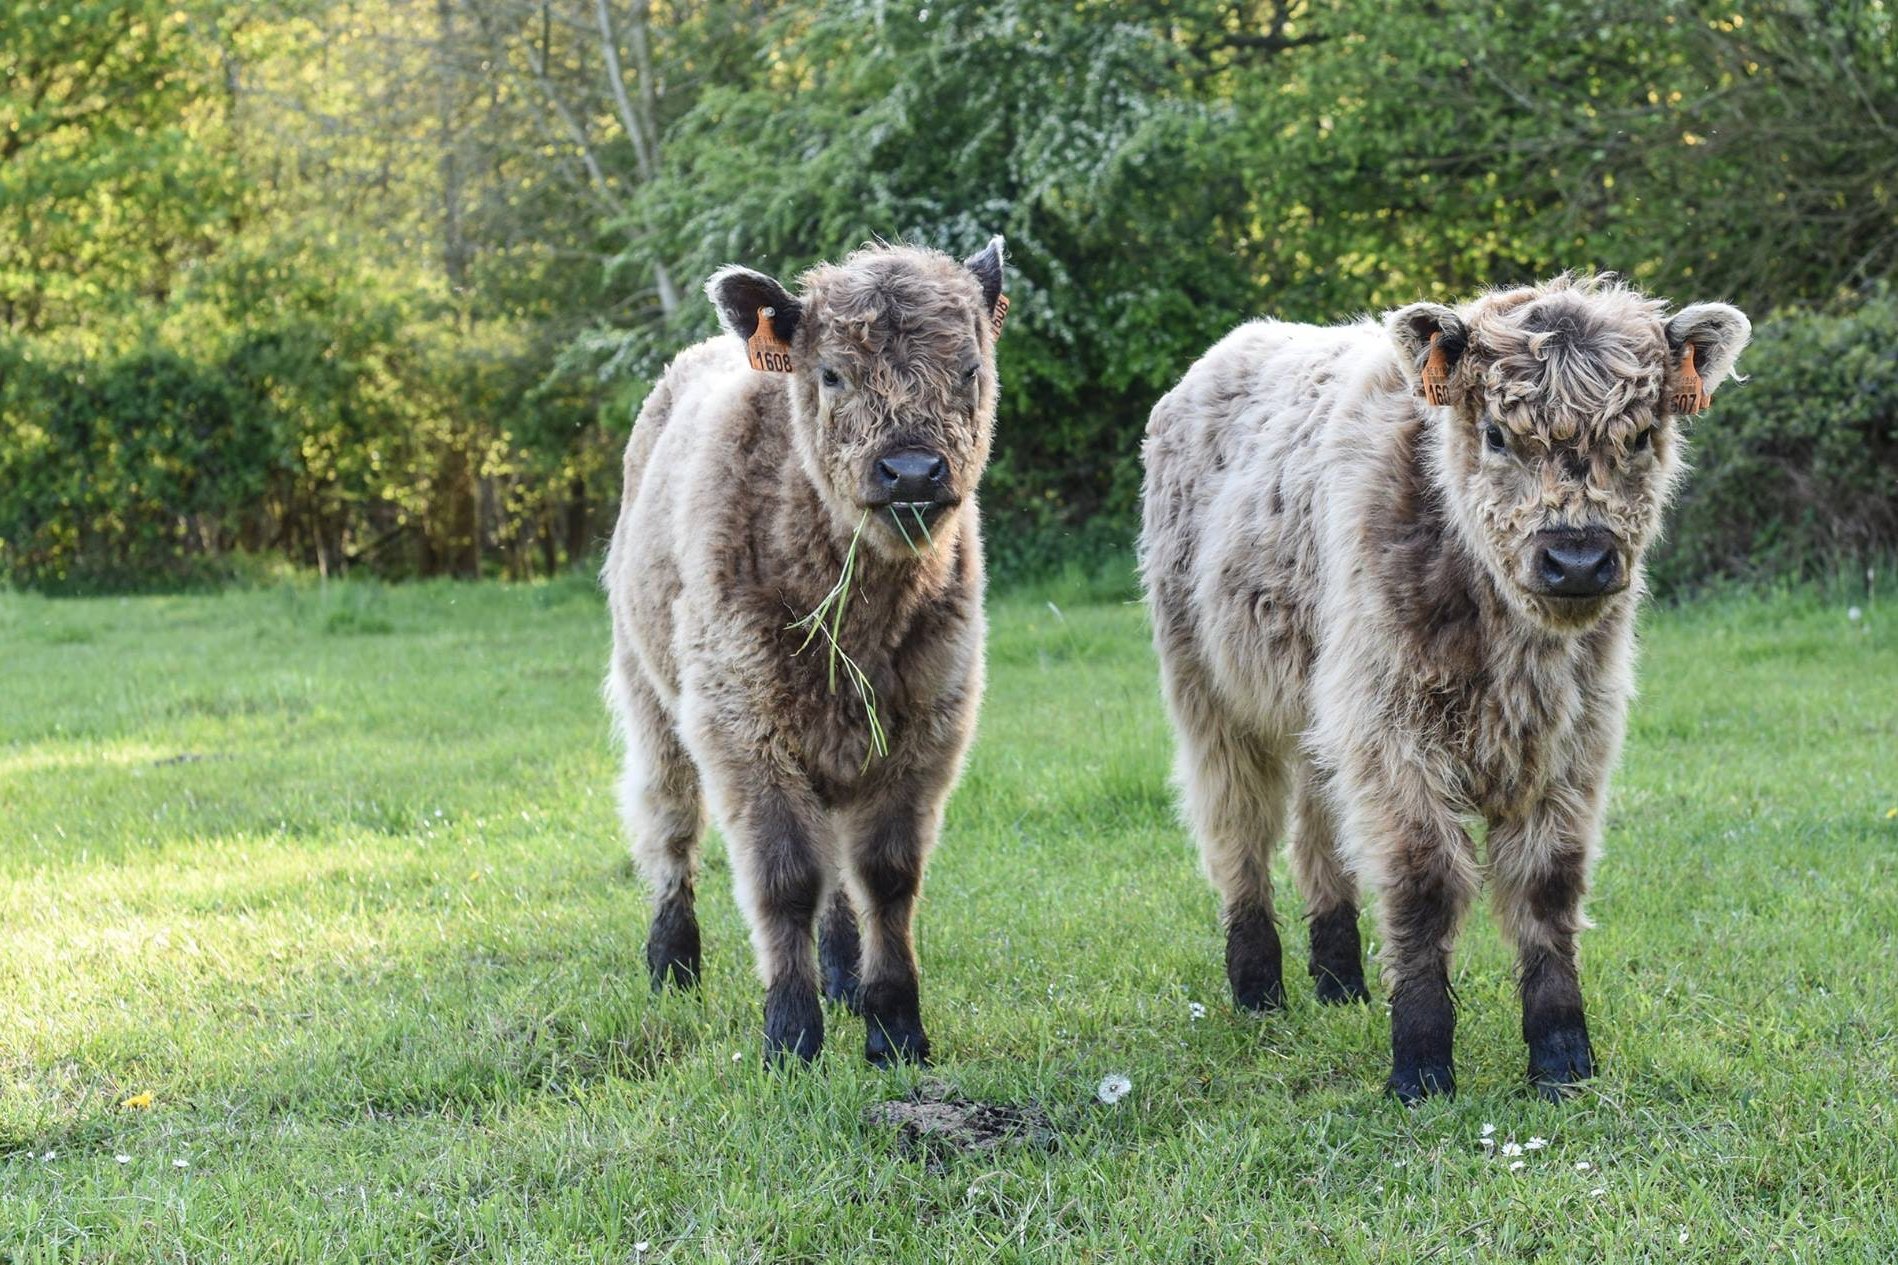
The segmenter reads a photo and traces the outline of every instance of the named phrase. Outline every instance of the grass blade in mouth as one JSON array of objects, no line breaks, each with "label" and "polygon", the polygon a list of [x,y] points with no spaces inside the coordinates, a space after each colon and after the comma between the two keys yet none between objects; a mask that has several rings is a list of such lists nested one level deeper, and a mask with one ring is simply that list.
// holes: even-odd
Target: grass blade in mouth
[{"label": "grass blade in mouth", "polygon": [[915,545],[913,539],[903,525],[900,513],[897,506],[892,505],[890,511],[892,521],[905,541],[913,556],[920,557],[920,552]]},{"label": "grass blade in mouth", "polygon": [[925,516],[913,501],[910,505],[911,512],[930,547],[933,548],[933,536],[930,532]]},{"label": "grass blade in mouth", "polygon": [[867,675],[842,647],[840,640],[844,616],[853,586],[858,548],[871,512],[866,509],[860,518],[846,553],[838,581],[808,614],[790,625],[790,629],[803,629],[806,634],[794,653],[802,653],[821,632],[826,642],[828,689],[835,695],[839,668],[863,705],[869,729],[869,747],[862,767],[867,767],[871,758],[887,757],[889,751],[887,737],[878,711],[875,690]]}]

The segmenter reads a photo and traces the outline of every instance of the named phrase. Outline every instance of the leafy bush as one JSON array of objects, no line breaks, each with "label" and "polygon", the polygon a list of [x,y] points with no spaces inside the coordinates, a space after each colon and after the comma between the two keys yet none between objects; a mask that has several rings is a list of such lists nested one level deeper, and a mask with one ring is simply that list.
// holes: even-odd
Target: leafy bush
[{"label": "leafy bush", "polygon": [[1898,294],[1883,288],[1827,311],[1785,311],[1761,323],[1741,365],[1751,380],[1726,386],[1712,411],[1694,428],[1690,449],[1694,467],[1653,570],[1658,589],[1679,591],[1714,578],[1821,578],[1898,554]]}]

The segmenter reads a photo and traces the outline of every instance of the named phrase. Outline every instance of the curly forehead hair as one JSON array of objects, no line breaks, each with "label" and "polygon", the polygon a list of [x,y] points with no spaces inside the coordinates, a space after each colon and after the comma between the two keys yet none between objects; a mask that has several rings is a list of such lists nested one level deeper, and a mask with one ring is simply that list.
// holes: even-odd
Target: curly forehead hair
[{"label": "curly forehead hair", "polygon": [[1470,353],[1478,368],[1477,383],[1489,415],[1520,435],[1588,447],[1624,429],[1630,416],[1653,410],[1659,400],[1667,367],[1667,346],[1663,323],[1665,305],[1613,277],[1563,275],[1537,286],[1492,292],[1477,300],[1466,314]]},{"label": "curly forehead hair", "polygon": [[981,319],[982,293],[979,281],[959,261],[938,252],[879,243],[861,248],[838,262],[818,265],[801,276],[799,284],[812,311],[832,333],[839,334],[874,355],[890,337],[925,338],[954,332]]}]

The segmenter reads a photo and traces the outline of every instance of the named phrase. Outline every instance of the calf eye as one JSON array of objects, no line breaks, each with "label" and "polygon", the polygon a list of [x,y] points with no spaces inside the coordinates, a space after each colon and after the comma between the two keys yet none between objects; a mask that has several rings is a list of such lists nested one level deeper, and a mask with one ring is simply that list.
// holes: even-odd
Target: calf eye
[{"label": "calf eye", "polygon": [[820,381],[824,387],[833,390],[841,388],[844,384],[843,379],[837,372],[826,365],[820,372]]},{"label": "calf eye", "polygon": [[1490,451],[1499,453],[1505,451],[1507,446],[1504,435],[1500,427],[1493,423],[1488,423],[1485,428],[1484,437],[1486,446]]},{"label": "calf eye", "polygon": [[1633,450],[1638,452],[1646,450],[1651,446],[1652,426],[1639,431],[1634,438],[1632,445]]}]

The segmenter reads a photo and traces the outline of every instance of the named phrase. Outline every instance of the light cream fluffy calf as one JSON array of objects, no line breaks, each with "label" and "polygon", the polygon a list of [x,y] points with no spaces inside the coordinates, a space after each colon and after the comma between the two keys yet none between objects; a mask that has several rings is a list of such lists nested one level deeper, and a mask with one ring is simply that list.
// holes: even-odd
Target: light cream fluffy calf
[{"label": "light cream fluffy calf", "polygon": [[[813,941],[820,918],[826,991],[865,1015],[870,1060],[926,1059],[911,923],[925,864],[974,727],[983,681],[983,564],[975,490],[989,454],[996,397],[994,354],[1002,280],[1001,238],[965,262],[917,248],[870,248],[804,274],[796,296],[762,273],[728,267],[706,285],[728,334],[682,352],[644,405],[625,454],[623,505],[604,570],[615,635],[607,691],[627,746],[620,801],[637,863],[655,903],[646,953],[654,984],[694,982],[702,964],[693,896],[706,801],[722,829],[765,988],[766,1055],[815,1057],[824,1035]],[[864,703],[846,680],[833,679],[824,639],[794,627],[836,584],[866,514],[850,595],[834,637],[868,678],[889,750],[876,754]]]},{"label": "light cream fluffy calf", "polygon": [[[1270,1009],[1284,1000],[1269,864],[1291,816],[1292,866],[1310,917],[1311,971],[1323,1001],[1366,999],[1356,909],[1360,882],[1377,892],[1392,1017],[1391,1091],[1405,1101],[1454,1089],[1449,961],[1459,922],[1486,872],[1501,923],[1516,943],[1530,1079],[1548,1097],[1594,1072],[1577,972],[1582,903],[1633,686],[1633,620],[1642,592],[1642,562],[1683,464],[1680,413],[1698,410],[1730,372],[1751,331],[1741,311],[1710,303],[1677,312],[1611,280],[1562,278],[1538,286],[1492,292],[1457,308],[1419,303],[1375,321],[1323,328],[1260,320],[1241,327],[1210,350],[1153,410],[1146,440],[1142,561],[1187,815],[1224,906],[1229,981],[1240,1006]],[[1487,822],[1487,855],[1479,860],[1466,824]]]}]

